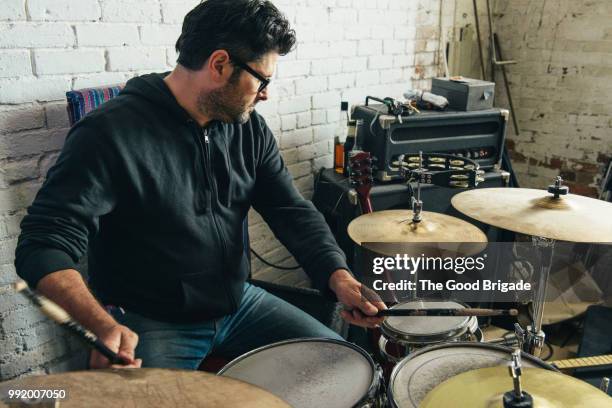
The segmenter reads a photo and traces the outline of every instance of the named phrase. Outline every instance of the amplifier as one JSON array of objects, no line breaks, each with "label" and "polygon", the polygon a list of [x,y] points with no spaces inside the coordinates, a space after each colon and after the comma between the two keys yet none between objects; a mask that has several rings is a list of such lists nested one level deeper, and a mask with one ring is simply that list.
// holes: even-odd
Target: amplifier
[{"label": "amplifier", "polygon": [[389,115],[387,106],[383,104],[373,104],[369,105],[357,105],[352,107],[352,119],[363,119],[365,130],[359,133],[362,149],[369,152],[378,160],[374,174],[376,180],[385,182],[400,178],[399,168],[395,165],[400,155],[417,153],[421,151],[425,153],[444,153],[467,157],[476,161],[482,170],[492,169],[500,164],[509,113],[508,110],[497,108],[470,112],[450,110],[440,111],[423,111],[419,114],[398,116]]},{"label": "amplifier", "polygon": [[[350,185],[348,179],[331,169],[322,169],[318,176],[312,200],[317,209],[323,214],[340,247],[345,253],[350,267],[354,267],[355,245],[348,235],[347,230],[349,223],[361,214],[355,191]],[[450,202],[452,197],[466,189],[441,187],[430,184],[421,184],[421,198],[423,202],[423,210],[448,214],[465,220],[477,226],[487,235],[489,242],[501,242],[513,239],[513,235],[508,235],[508,232],[479,222],[464,215],[453,208]],[[411,216],[411,191],[405,183],[386,183],[384,184],[375,184],[370,191],[370,197],[374,211],[393,209],[407,209],[407,216]],[[500,187],[507,187],[509,183],[510,172],[493,170],[485,172],[483,181],[475,188]],[[416,190],[416,183],[412,183],[412,187]]]}]

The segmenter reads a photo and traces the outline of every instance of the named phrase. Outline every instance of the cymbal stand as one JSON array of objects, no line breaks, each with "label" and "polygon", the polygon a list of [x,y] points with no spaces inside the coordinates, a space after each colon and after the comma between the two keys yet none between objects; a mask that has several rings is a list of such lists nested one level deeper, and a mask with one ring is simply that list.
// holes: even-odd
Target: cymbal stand
[{"label": "cymbal stand", "polygon": [[533,317],[532,324],[525,329],[522,329],[519,324],[515,324],[515,330],[519,345],[524,351],[537,357],[539,356],[544,345],[545,338],[545,334],[542,329],[543,316],[546,296],[546,288],[551,268],[555,244],[555,240],[542,237],[534,237],[532,239],[533,246],[540,249],[541,257],[540,273],[538,281],[538,286],[533,303]]},{"label": "cymbal stand", "polygon": [[[411,207],[413,212],[412,223],[417,224],[421,222],[422,218],[421,214],[423,207],[423,203],[421,199],[421,181],[422,175],[424,171],[423,164],[423,158],[422,151],[419,151],[419,168],[412,171],[413,175],[416,174],[417,189],[416,194],[416,198],[412,194],[411,201]],[[403,165],[404,155],[400,155],[398,158],[399,166],[402,178],[406,179],[406,170]],[[410,183],[410,180],[407,180],[408,184]]]},{"label": "cymbal stand", "polygon": [[[549,238],[532,236],[532,242],[534,246],[540,249],[541,257],[540,273],[537,291],[533,303],[533,318],[532,325],[527,326],[526,330],[515,324],[515,331],[521,348],[526,352],[538,357],[540,354],[544,345],[545,338],[545,334],[542,330],[543,317],[546,295],[546,288],[551,269],[554,250],[555,240]],[[562,185],[563,181],[561,177],[556,177],[554,184],[548,187],[548,192],[552,193],[555,200],[560,199],[560,196],[569,194],[569,188]]]}]

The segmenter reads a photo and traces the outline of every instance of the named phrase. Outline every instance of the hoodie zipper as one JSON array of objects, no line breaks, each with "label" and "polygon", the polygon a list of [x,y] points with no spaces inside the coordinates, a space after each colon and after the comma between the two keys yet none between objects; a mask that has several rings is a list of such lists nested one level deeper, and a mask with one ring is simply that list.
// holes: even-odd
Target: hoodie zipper
[{"label": "hoodie zipper", "polygon": [[[213,195],[210,208],[211,210],[211,215],[217,234],[222,246],[222,251],[223,259],[227,260],[227,248],[225,239],[222,231],[218,224],[215,212],[215,205],[218,205],[218,196],[217,187],[213,175],[213,168],[212,163],[209,133],[208,129],[202,127],[202,136],[204,140],[204,159],[207,179]],[[234,297],[225,280],[222,280],[224,288],[229,297],[233,307],[233,309],[237,310],[237,305]]]}]

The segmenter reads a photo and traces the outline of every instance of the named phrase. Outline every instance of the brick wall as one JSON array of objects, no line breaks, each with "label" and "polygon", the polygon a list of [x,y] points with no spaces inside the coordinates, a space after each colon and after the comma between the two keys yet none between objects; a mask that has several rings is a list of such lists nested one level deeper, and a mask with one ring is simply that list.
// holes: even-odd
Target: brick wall
[{"label": "brick wall", "polygon": [[[495,30],[499,36],[504,59],[517,59],[519,64],[508,66],[509,78],[521,135],[515,135],[513,127],[508,130],[508,142],[515,171],[522,187],[545,188],[558,175],[562,176],[570,187],[570,192],[596,197],[602,168],[612,157],[612,108],[612,3],[605,0],[582,2],[564,0],[537,2],[518,0],[494,2],[493,17]],[[456,37],[461,29],[468,28],[471,35],[474,22],[471,0],[457,0],[457,11],[455,15]],[[483,42],[488,49],[488,30],[485,1],[478,0]],[[509,107],[500,70],[497,74],[496,102],[498,106]],[[472,64],[472,75],[480,75],[479,64]]]},{"label": "brick wall", "polygon": [[[20,221],[61,148],[69,126],[65,106],[66,90],[124,82],[135,74],[172,69],[176,58],[173,47],[185,13],[196,4],[197,0],[3,0],[0,6],[0,363],[0,379],[39,373],[60,371],[82,366],[85,354],[79,345],[67,338],[24,300],[13,294],[9,286],[16,278],[12,264]],[[422,86],[436,71],[440,9],[438,1],[352,0],[276,0],[276,4],[287,14],[296,29],[299,42],[296,51],[281,59],[271,88],[272,97],[258,109],[266,118],[278,140],[284,157],[297,186],[307,198],[313,191],[313,172],[332,163],[333,136],[343,130],[339,101],[361,102],[367,94],[399,97],[409,86]],[[288,264],[295,263],[256,213],[250,215],[250,233],[253,247],[271,261]],[[260,261],[253,261],[254,273],[260,278],[306,284],[308,279],[302,273],[284,274],[264,268]]]}]

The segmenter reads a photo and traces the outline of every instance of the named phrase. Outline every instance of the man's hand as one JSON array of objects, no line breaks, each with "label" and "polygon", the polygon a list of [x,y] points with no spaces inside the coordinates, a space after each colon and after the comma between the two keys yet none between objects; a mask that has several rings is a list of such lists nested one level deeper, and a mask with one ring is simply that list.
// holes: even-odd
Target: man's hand
[{"label": "man's hand", "polygon": [[342,317],[350,323],[359,326],[372,328],[377,327],[382,323],[384,317],[368,317],[376,315],[379,310],[386,309],[386,305],[374,291],[364,286],[358,281],[347,271],[343,269],[338,269],[331,274],[329,281],[329,286],[335,293],[339,301],[349,309],[341,312]]},{"label": "man's hand", "polygon": [[90,368],[94,369],[105,368],[140,368],[142,364],[142,359],[135,359],[135,349],[138,343],[138,335],[125,326],[116,324],[99,330],[95,333],[103,343],[111,350],[120,354],[118,355],[131,363],[128,365],[111,365],[108,359],[94,349],[90,356]]}]

